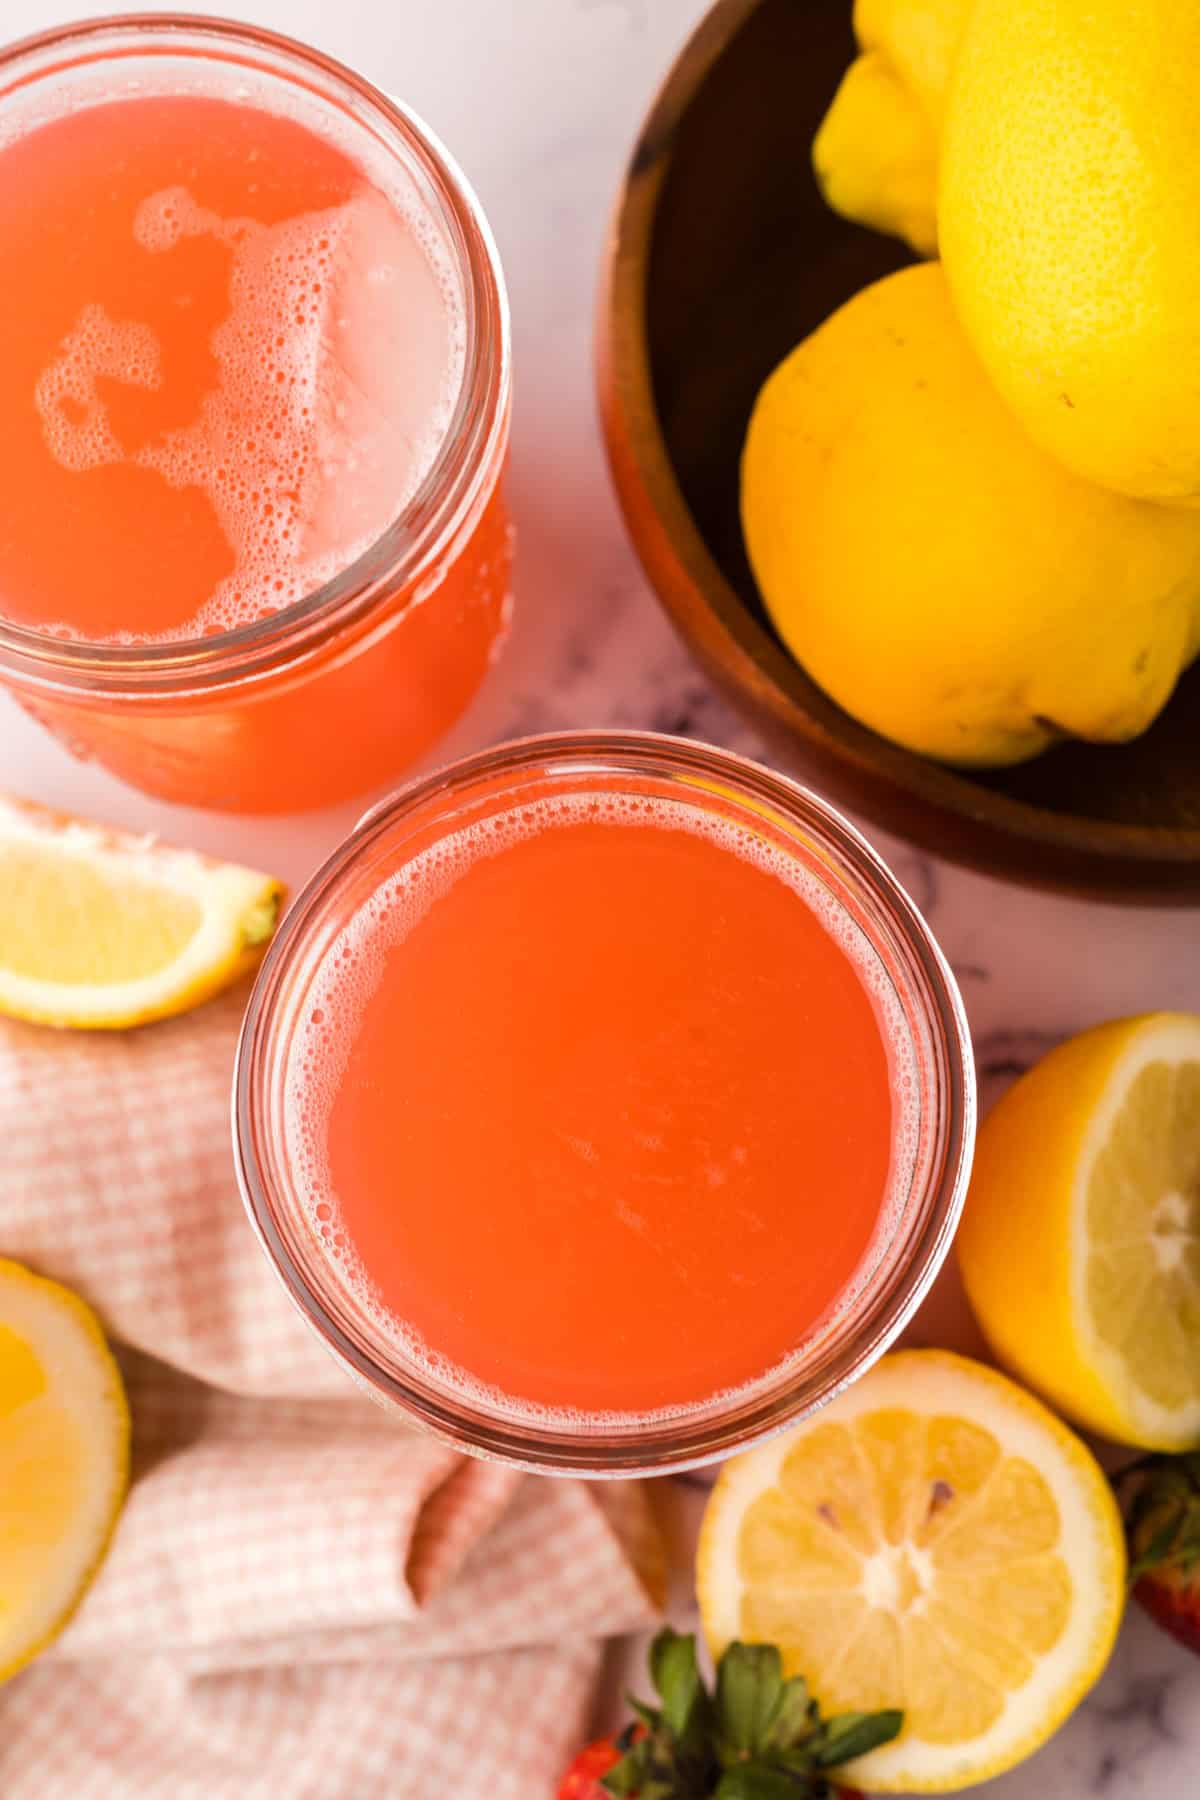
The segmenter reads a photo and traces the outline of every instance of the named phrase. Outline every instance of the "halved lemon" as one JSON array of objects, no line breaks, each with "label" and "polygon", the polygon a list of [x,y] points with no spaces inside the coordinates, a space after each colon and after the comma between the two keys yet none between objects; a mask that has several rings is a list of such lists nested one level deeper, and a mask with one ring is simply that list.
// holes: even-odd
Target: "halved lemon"
[{"label": "halved lemon", "polygon": [[37,1023],[80,1028],[126,1028],[186,1010],[223,988],[259,958],[275,927],[284,896],[281,883],[260,873],[13,800],[0,798],[0,1013]]},{"label": "halved lemon", "polygon": [[980,1130],[971,1185],[957,1244],[964,1284],[982,1327],[1001,1360],[1075,1420],[1107,1436],[1148,1448],[1176,1450],[1200,1444],[1200,1016],[1157,1012],[1087,1030],[1049,1053],[1002,1097]]},{"label": "halved lemon", "polygon": [[991,1369],[947,1352],[912,1351],[890,1355],[819,1415],[726,1465],[710,1499],[699,1548],[697,1583],[703,1623],[715,1656],[734,1638],[779,1645],[788,1674],[802,1673],[826,1713],[901,1707],[905,1721],[899,1737],[846,1769],[854,1783],[880,1792],[934,1792],[979,1782],[1021,1761],[1049,1737],[1100,1674],[1112,1648],[1124,1605],[1125,1556],[1120,1516],[1105,1478],[1085,1446],[1034,1398]]},{"label": "halved lemon", "polygon": [[0,1259],[0,1682],[17,1671],[61,1630],[80,1600],[104,1553],[127,1488],[130,1416],[120,1375],[95,1316],[76,1295],[12,1262]]}]

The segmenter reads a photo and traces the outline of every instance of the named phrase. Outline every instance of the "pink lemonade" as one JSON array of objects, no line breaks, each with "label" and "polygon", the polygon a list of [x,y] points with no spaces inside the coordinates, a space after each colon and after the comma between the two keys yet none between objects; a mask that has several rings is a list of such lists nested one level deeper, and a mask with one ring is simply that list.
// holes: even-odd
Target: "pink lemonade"
[{"label": "pink lemonade", "polygon": [[153,642],[237,629],[297,601],[347,566],[380,535],[427,475],[453,409],[462,373],[461,301],[435,240],[376,187],[346,152],[299,121],[228,100],[174,95],[99,104],[21,136],[0,153],[0,260],[27,278],[6,284],[0,304],[0,411],[6,423],[0,459],[0,594],[11,621],[94,642]]},{"label": "pink lemonade", "polygon": [[867,938],[799,859],[764,831],[703,804],[584,786],[454,826],[365,892],[320,958],[288,1057],[284,1152],[310,1228],[387,1338],[464,1391],[498,1395],[535,1415],[649,1417],[700,1407],[781,1367],[846,1305],[871,1268],[911,1169],[911,1068],[898,1008]]},{"label": "pink lemonade", "polygon": [[[0,99],[0,330],[0,620],[59,643],[157,653],[278,621],[370,552],[427,488],[462,400],[468,360],[468,300],[459,255],[419,173],[336,106],[277,73],[223,65],[221,30],[197,23],[206,54],[84,70],[39,98],[37,83]],[[478,682],[501,632],[507,599],[507,531],[494,494],[498,463],[473,497],[466,528],[418,592],[386,585],[372,613],[278,668],[272,687],[228,678],[168,702],[158,693],[101,718],[32,701],[36,710],[131,779],[180,799],[247,807],[325,800],[391,774],[448,724]]]}]

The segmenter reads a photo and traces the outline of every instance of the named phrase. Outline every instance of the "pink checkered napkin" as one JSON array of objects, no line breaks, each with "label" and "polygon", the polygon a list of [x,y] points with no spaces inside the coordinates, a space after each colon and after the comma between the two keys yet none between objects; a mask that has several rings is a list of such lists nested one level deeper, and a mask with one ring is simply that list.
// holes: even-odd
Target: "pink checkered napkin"
[{"label": "pink checkered napkin", "polygon": [[115,1037],[59,1034],[0,1023],[0,1251],[72,1285],[94,1304],[120,1348],[134,1414],[135,1480],[109,1556],[76,1619],[44,1658],[0,1689],[0,1795],[6,1800],[546,1800],[585,1732],[604,1638],[651,1622],[660,1585],[657,1543],[642,1489],[542,1481],[472,1461],[403,1428],[356,1392],[296,1316],[267,1267],[240,1208],[228,1143],[228,1090],[242,994],[173,1023]]}]

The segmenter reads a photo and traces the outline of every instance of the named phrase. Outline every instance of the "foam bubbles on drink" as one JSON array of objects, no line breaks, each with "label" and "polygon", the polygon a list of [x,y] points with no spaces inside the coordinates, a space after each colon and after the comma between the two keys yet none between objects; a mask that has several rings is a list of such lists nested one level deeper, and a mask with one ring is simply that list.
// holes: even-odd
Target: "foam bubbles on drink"
[{"label": "foam bubbles on drink", "polygon": [[63,342],[58,359],[40,376],[34,397],[52,455],[65,467],[76,473],[124,460],[124,454],[114,435],[96,385],[98,377],[109,377],[149,391],[161,386],[160,344],[148,325],[132,321],[113,321],[99,304],[84,307],[75,326]]},{"label": "foam bubbles on drink", "polygon": [[[542,798],[467,825],[432,844],[380,884],[330,943],[309,987],[291,1049],[284,1087],[284,1138],[297,1201],[355,1308],[367,1315],[385,1343],[424,1376],[519,1419],[544,1424],[641,1424],[687,1416],[733,1396],[748,1397],[771,1386],[801,1364],[814,1337],[823,1336],[853,1308],[886,1256],[905,1208],[917,1164],[921,1124],[919,1058],[900,999],[877,950],[835,895],[785,847],[740,821],[676,800],[611,791]],[[637,1413],[590,1411],[540,1406],[494,1388],[449,1361],[385,1304],[342,1226],[338,1198],[333,1190],[326,1150],[329,1115],[345,1073],[361,1015],[383,976],[386,959],[414,930],[439,898],[476,865],[552,829],[610,825],[686,831],[783,882],[815,915],[855,968],[873,1003],[890,1064],[894,1105],[891,1168],[875,1234],[858,1270],[829,1313],[789,1356],[755,1380],[695,1403]]]},{"label": "foam bubbles on drink", "polygon": [[183,186],[146,196],[134,219],[133,241],[146,255],[166,256],[187,238],[211,236],[230,252],[229,312],[210,338],[218,379],[192,422],[128,454],[116,438],[97,384],[102,377],[150,390],[162,387],[161,347],[148,323],[112,319],[98,304],[87,305],[36,386],[34,397],[49,452],[74,474],[124,463],[155,471],[174,489],[197,487],[207,494],[235,565],[175,637],[234,630],[301,600],[346,568],[384,533],[423,484],[443,443],[461,384],[466,346],[462,299],[430,221],[401,211],[367,182],[343,204],[267,225],[248,218],[223,218],[201,207]]}]

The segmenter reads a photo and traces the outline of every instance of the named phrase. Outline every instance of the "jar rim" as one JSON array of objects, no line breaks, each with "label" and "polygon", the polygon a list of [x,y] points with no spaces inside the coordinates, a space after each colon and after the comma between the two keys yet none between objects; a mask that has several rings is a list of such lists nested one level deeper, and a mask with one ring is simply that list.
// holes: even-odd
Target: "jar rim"
[{"label": "jar rim", "polygon": [[418,588],[448,560],[483,500],[507,434],[511,387],[511,322],[499,253],[480,203],[464,174],[435,133],[409,108],[336,59],[283,33],[220,18],[165,12],[120,14],[75,22],[24,38],[0,51],[0,109],[8,97],[56,74],[123,56],[204,56],[272,74],[306,89],[316,103],[336,103],[356,126],[368,130],[418,184],[454,264],[465,302],[465,354],[460,390],[436,456],[419,488],[375,541],[339,574],[277,613],[222,633],[135,645],[63,638],[0,618],[0,674],[25,687],[118,695],[191,691],[290,664],[347,629],[362,624],[401,588]]},{"label": "jar rim", "polygon": [[[674,737],[639,731],[575,731],[522,739],[483,751],[410,783],[369,812],[295,898],[263,962],[243,1020],[233,1083],[233,1136],[238,1178],[250,1222],[285,1291],[338,1361],[374,1394],[455,1447],[534,1472],[604,1478],[661,1474],[702,1465],[767,1438],[829,1399],[863,1371],[894,1341],[928,1291],[947,1252],[964,1202],[974,1140],[975,1086],[968,1024],[954,975],[913,901],[859,832],[821,797],[781,774],[727,751]],[[325,1264],[312,1232],[288,1217],[286,1152],[277,1116],[289,1040],[288,1001],[307,982],[305,956],[354,881],[406,820],[440,833],[455,830],[473,793],[509,799],[524,777],[681,780],[695,805],[727,804],[748,821],[782,821],[798,848],[817,846],[833,878],[853,884],[872,910],[869,917],[900,955],[929,1039],[933,1080],[920,1086],[930,1139],[926,1164],[914,1171],[914,1191],[876,1291],[874,1266],[844,1328],[821,1328],[823,1349],[816,1363],[806,1360],[731,1394],[647,1423],[543,1421],[449,1386],[380,1349],[329,1293],[317,1291],[312,1266]]]}]

